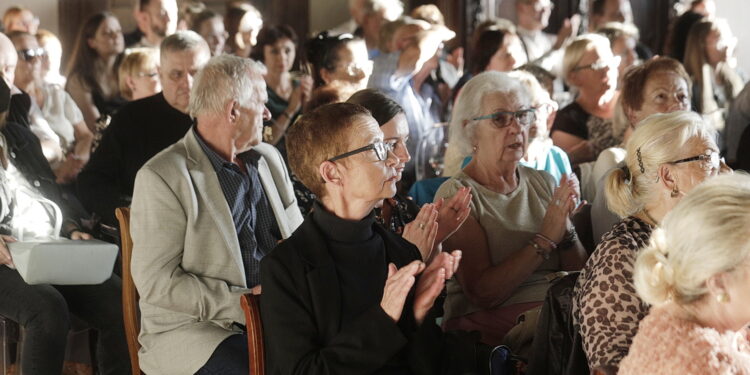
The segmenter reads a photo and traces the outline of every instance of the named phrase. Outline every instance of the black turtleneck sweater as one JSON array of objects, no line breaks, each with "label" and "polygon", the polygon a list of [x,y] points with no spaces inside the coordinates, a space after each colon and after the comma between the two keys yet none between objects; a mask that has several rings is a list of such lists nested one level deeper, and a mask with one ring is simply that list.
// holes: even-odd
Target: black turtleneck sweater
[{"label": "black turtleneck sweater", "polygon": [[383,290],[387,276],[387,268],[385,246],[382,239],[373,229],[375,222],[375,216],[373,211],[364,219],[357,221],[346,220],[329,213],[316,201],[312,215],[314,222],[324,235],[328,243],[328,250],[335,264],[341,288],[342,304],[342,325],[346,324],[373,306],[379,304],[382,298]]}]

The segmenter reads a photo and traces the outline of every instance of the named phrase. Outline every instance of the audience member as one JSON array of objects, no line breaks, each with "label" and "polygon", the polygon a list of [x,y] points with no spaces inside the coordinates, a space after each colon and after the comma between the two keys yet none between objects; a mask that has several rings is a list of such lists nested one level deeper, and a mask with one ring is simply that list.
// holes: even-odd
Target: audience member
[{"label": "audience member", "polygon": [[534,63],[548,70],[560,73],[564,49],[566,42],[577,34],[580,23],[580,16],[576,15],[564,21],[557,34],[549,34],[542,31],[548,26],[549,20],[554,4],[549,0],[516,0],[517,32],[524,50],[526,61]]},{"label": "audience member", "polygon": [[35,35],[37,32],[39,25],[39,18],[32,13],[32,11],[22,6],[10,6],[5,12],[2,19],[2,24],[5,28],[4,32],[9,33],[15,31],[20,31]]},{"label": "audience member", "polygon": [[573,307],[573,320],[583,340],[583,346],[590,368],[601,367],[617,368],[627,353],[639,323],[648,312],[648,305],[636,293],[632,275],[638,250],[648,244],[653,230],[686,194],[702,181],[719,173],[720,166],[714,131],[698,114],[688,111],[679,111],[668,114],[655,114],[643,121],[634,132],[627,146],[625,166],[614,170],[607,176],[606,191],[608,206],[623,219],[605,234],[579,276],[574,290]]},{"label": "audience member", "polygon": [[204,38],[208,44],[212,56],[220,55],[224,53],[228,34],[225,30],[223,19],[223,17],[219,14],[210,10],[205,10],[194,17],[193,23],[191,29],[196,32]]},{"label": "audience member", "polygon": [[140,40],[127,47],[148,47],[157,48],[164,38],[172,34],[176,31],[178,19],[178,10],[176,0],[138,0],[138,8],[135,12],[135,16],[139,29],[143,34]]},{"label": "audience member", "polygon": [[296,58],[298,37],[291,27],[285,25],[265,26],[259,34],[257,43],[251,57],[257,61],[263,62],[267,70],[264,76],[267,88],[268,100],[267,106],[271,114],[271,119],[264,126],[264,141],[277,146],[286,159],[286,149],[281,141],[288,128],[294,121],[309,98],[312,90],[313,79],[305,74],[294,78],[291,73]]},{"label": "audience member", "polygon": [[732,35],[727,22],[722,19],[703,19],[692,26],[688,36],[685,54],[685,67],[693,82],[693,88],[692,103],[694,110],[708,118],[721,136],[719,146],[723,148],[724,130],[727,111],[735,97],[739,94],[744,84],[742,80],[728,62],[732,56],[737,40]]},{"label": "audience member", "polygon": [[632,24],[633,22],[633,15],[630,0],[593,0],[589,2],[588,27],[589,32],[594,32],[606,24],[612,22],[616,22]]},{"label": "audience member", "polygon": [[207,10],[206,5],[202,1],[194,0],[188,0],[181,3],[178,10],[178,20],[176,30],[188,30],[193,29],[194,23],[195,18],[201,13]]},{"label": "audience member", "polygon": [[227,44],[228,49],[232,54],[242,57],[249,57],[252,51],[253,46],[257,45],[257,36],[263,26],[263,21],[262,16],[256,8],[247,2],[228,2],[225,20],[225,28],[228,33]]},{"label": "audience member", "polygon": [[68,78],[66,88],[84,116],[85,123],[93,133],[97,134],[97,122],[113,115],[126,101],[120,97],[116,62],[124,50],[123,37],[119,22],[115,16],[107,12],[102,12],[91,16],[83,25],[78,35],[67,73]]},{"label": "audience member", "polygon": [[598,243],[602,235],[610,230],[620,219],[607,205],[605,190],[605,177],[614,168],[619,168],[625,166],[623,162],[626,156],[625,148],[633,131],[642,120],[655,113],[667,113],[680,110],[685,111],[691,109],[690,101],[691,93],[691,81],[684,68],[679,62],[674,59],[666,57],[656,57],[626,72],[620,98],[620,105],[627,119],[626,129],[624,133],[622,144],[605,150],[601,153],[593,167],[589,181],[593,182],[596,193],[593,198],[591,212],[594,243]]},{"label": "audience member", "polygon": [[112,123],[105,132],[100,145],[78,178],[78,195],[88,210],[97,214],[105,225],[116,226],[117,222],[113,214],[116,208],[129,205],[137,172],[146,162],[163,149],[181,139],[190,128],[192,121],[187,113],[194,76],[210,57],[207,44],[199,35],[191,31],[182,31],[171,35],[163,40],[160,49],[160,77],[163,91],[159,94],[129,103],[114,116]]},{"label": "audience member", "polygon": [[[431,26],[423,21],[414,21],[403,26],[394,37],[396,41],[396,50],[379,56],[374,61],[373,72],[367,87],[378,89],[402,105],[406,115],[409,128],[410,137],[406,147],[412,155],[416,155],[417,146],[422,137],[435,123],[440,121],[442,112],[441,104],[439,99],[430,85],[424,85],[425,80],[436,69],[441,45],[444,41],[452,39],[456,34],[442,26]],[[402,185],[407,191],[416,178],[415,164],[411,162],[406,165]]]},{"label": "audience member", "polygon": [[[576,186],[568,176],[563,177],[557,189],[553,177],[547,173],[520,165],[528,138],[528,129],[535,121],[535,111],[530,94],[519,80],[501,72],[484,72],[472,78],[459,98],[459,103],[471,94],[472,99],[462,112],[454,112],[454,120],[465,123],[466,133],[459,142],[467,143],[472,152],[472,158],[468,165],[442,185],[436,195],[436,199],[451,196],[464,187],[471,187],[474,194],[470,204],[471,215],[452,237],[445,242],[447,250],[464,249],[464,258],[455,278],[448,281],[443,327],[447,330],[476,330],[481,332],[483,342],[496,346],[516,323],[519,314],[541,307],[549,282],[545,275],[563,270],[579,270],[587,255],[577,238],[569,217],[576,210],[578,199]],[[526,322],[533,328],[535,322]]]},{"label": "audience member", "polygon": [[159,77],[159,53],[157,49],[146,47],[130,49],[125,51],[125,56],[120,64],[118,73],[119,85],[121,96],[129,101],[133,101],[145,98],[156,94],[162,90],[161,83]]},{"label": "audience member", "polygon": [[372,71],[372,62],[368,59],[366,47],[364,41],[347,34],[332,36],[326,32],[322,32],[308,41],[305,50],[305,60],[310,66],[315,88],[321,87],[336,82],[342,86],[351,86],[352,93],[365,88]]},{"label": "audience member", "polygon": [[412,10],[410,14],[411,18],[423,20],[433,25],[445,25],[445,20],[443,14],[437,6],[433,4],[427,4],[416,7]]},{"label": "audience member", "polygon": [[638,57],[636,47],[639,37],[638,29],[634,25],[615,22],[603,24],[596,32],[605,36],[609,40],[611,47],[614,56],[620,57],[620,64],[618,67],[618,76],[619,78],[617,87],[622,88],[626,70],[632,66],[638,63]]},{"label": "audience member", "polygon": [[[196,119],[196,125],[179,141],[149,161],[138,171],[133,197],[131,230],[133,241],[132,275],[140,296],[141,325],[139,358],[141,368],[147,373],[244,375],[248,373],[247,336],[235,323],[244,324],[245,320],[239,301],[241,295],[248,292],[261,293],[259,262],[283,239],[288,238],[302,221],[283,159],[275,148],[261,142],[263,120],[268,117],[262,67],[251,60],[222,54],[211,59],[197,75],[190,96],[189,114]],[[271,304],[273,292],[262,304]],[[202,45],[203,54],[208,55],[207,47]]]},{"label": "audience member", "polygon": [[531,104],[535,111],[535,120],[529,127],[525,153],[519,163],[531,168],[545,171],[554,177],[556,184],[559,184],[563,176],[567,175],[573,178],[573,172],[567,154],[561,149],[553,144],[549,136],[549,130],[556,114],[558,104],[550,98],[549,92],[545,91],[534,76],[524,71],[515,71],[510,73],[512,77],[517,78],[526,88],[531,96]]},{"label": "audience member", "polygon": [[685,56],[686,44],[689,32],[693,25],[704,18],[702,14],[690,11],[687,11],[681,15],[670,25],[670,29],[667,35],[665,46],[664,48],[667,55],[676,59],[684,64],[685,62]]},{"label": "audience member", "polygon": [[734,99],[728,111],[725,132],[725,153],[728,163],[732,165],[742,156],[738,151],[743,134],[750,124],[750,83],[748,83]]},{"label": "audience member", "polygon": [[67,79],[62,75],[60,70],[62,57],[62,46],[60,41],[55,34],[45,29],[39,29],[36,36],[39,46],[44,49],[45,53],[42,59],[42,75],[46,83],[55,84],[64,87]]},{"label": "audience member", "polygon": [[[459,190],[456,195],[445,201],[441,200],[434,204],[425,204],[421,209],[409,198],[402,194],[397,193],[392,197],[384,200],[382,206],[375,209],[377,221],[384,226],[413,244],[419,249],[423,260],[428,263],[439,249],[440,244],[458,229],[469,215],[469,203],[471,199],[471,189],[467,187]],[[401,180],[405,165],[412,158],[405,146],[410,134],[405,114],[402,107],[383,93],[373,89],[367,89],[355,93],[347,102],[360,105],[369,111],[380,127],[384,137],[384,142],[390,145],[393,154],[399,159],[396,165],[397,183]],[[437,226],[429,237],[426,229],[417,228],[418,223],[432,222],[436,220]]]},{"label": "audience member", "polygon": [[[273,373],[347,373],[354,372],[435,374],[440,370],[441,334],[430,311],[446,280],[450,278],[460,263],[461,251],[438,254],[434,261],[425,266],[416,247],[375,222],[373,207],[395,194],[398,160],[377,124],[366,109],[351,103],[339,103],[322,107],[302,117],[289,133],[288,142],[298,147],[288,149],[291,168],[320,199],[297,231],[261,261],[261,281],[264,291],[261,307],[269,368]],[[418,225],[421,230],[428,231],[430,222]]]},{"label": "audience member", "polygon": [[[0,266],[0,292],[0,314],[18,324],[24,331],[23,344],[19,346],[20,358],[16,372],[28,374],[56,375],[62,372],[71,317],[71,313],[82,319],[98,332],[97,347],[100,372],[107,373],[125,374],[130,372],[122,315],[120,279],[114,274],[102,284],[81,286],[40,284],[28,285],[16,270],[6,243],[15,241],[11,234],[30,240],[61,236],[79,240],[90,239],[90,234],[84,232],[81,220],[88,216],[71,196],[64,194],[46,160],[36,137],[27,127],[6,121],[9,106],[10,90],[5,79],[0,79],[0,126],[2,130],[0,137],[0,203],[0,220],[3,234],[0,238]],[[0,34],[0,61],[16,56],[15,48],[5,35]],[[56,227],[58,222],[62,222],[62,227]]]},{"label": "audience member", "polygon": [[404,9],[403,3],[399,0],[349,0],[349,8],[352,19],[341,25],[329,31],[329,35],[352,34],[362,37],[366,44],[369,59],[374,59],[382,52],[378,49],[380,32],[383,25],[389,21],[393,21],[402,16]]},{"label": "audience member", "polygon": [[68,183],[74,180],[89,158],[93,136],[84,121],[81,112],[69,94],[61,86],[45,83],[41,67],[44,50],[38,45],[37,40],[33,35],[19,31],[10,32],[10,37],[20,58],[17,64],[14,81],[15,86],[27,93],[31,99],[31,105],[29,113],[30,129],[39,139],[44,155],[55,173],[57,183]]},{"label": "audience member", "polygon": [[747,323],[750,319],[747,286],[750,279],[748,256],[749,245],[750,177],[742,175],[723,176],[699,186],[665,218],[662,227],[653,234],[650,245],[638,255],[634,271],[635,287],[639,296],[653,307],[641,324],[619,373],[624,375],[639,374],[677,374],[682,373],[721,374],[730,373],[741,374],[750,372],[750,354]]},{"label": "audience member", "polygon": [[614,134],[612,124],[618,94],[616,90],[618,77],[617,67],[620,62],[619,56],[613,56],[609,41],[603,36],[596,34],[585,34],[576,38],[566,49],[563,64],[563,76],[568,83],[579,91],[576,100],[559,111],[555,119],[551,133],[554,144],[566,151],[573,165],[579,164],[595,160],[604,149],[618,145],[621,141],[622,134]]}]

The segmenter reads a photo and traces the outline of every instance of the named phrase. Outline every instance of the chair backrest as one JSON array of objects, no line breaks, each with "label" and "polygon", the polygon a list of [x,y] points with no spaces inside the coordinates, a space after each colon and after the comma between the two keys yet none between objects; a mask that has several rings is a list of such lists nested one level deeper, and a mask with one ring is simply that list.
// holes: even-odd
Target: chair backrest
[{"label": "chair backrest", "polygon": [[245,315],[248,340],[249,370],[249,375],[265,375],[265,359],[262,324],[261,319],[259,301],[259,296],[249,293],[241,296],[241,306]]},{"label": "chair backrest", "polygon": [[419,140],[414,158],[416,177],[418,181],[430,178],[441,177],[444,165],[444,158],[447,147],[447,139],[446,134],[448,130],[448,123],[436,123],[424,133]]},{"label": "chair backrest", "polygon": [[130,232],[130,209],[127,207],[121,207],[116,209],[115,214],[119,222],[120,229],[121,249],[122,277],[122,300],[124,325],[131,365],[131,370],[133,375],[141,375],[138,357],[138,353],[140,346],[138,339],[140,328],[138,303],[139,297],[132,278],[131,269],[131,260],[133,244]]}]

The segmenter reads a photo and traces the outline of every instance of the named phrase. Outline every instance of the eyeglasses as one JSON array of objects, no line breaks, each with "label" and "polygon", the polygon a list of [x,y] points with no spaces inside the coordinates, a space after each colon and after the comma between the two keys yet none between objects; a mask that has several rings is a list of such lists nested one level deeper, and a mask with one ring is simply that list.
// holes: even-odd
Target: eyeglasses
[{"label": "eyeglasses", "polygon": [[600,60],[588,65],[576,67],[571,70],[574,72],[585,69],[590,69],[595,71],[599,71],[607,67],[614,68],[619,66],[622,58],[618,55],[619,56],[613,56],[613,58],[609,60]]},{"label": "eyeglasses", "polygon": [[695,161],[702,161],[701,165],[703,169],[708,170],[719,169],[721,164],[721,160],[718,152],[712,150],[712,152],[674,161],[669,164],[677,164],[690,162]]},{"label": "eyeglasses", "polygon": [[505,128],[511,125],[512,120],[515,119],[518,124],[523,127],[527,127],[536,120],[536,109],[532,108],[522,110],[513,112],[505,111],[500,111],[487,115],[474,118],[471,120],[479,121],[477,120],[491,119],[494,126],[499,129]]},{"label": "eyeglasses", "polygon": [[374,150],[378,161],[383,161],[387,159],[388,153],[393,151],[396,141],[392,140],[387,142],[381,141],[376,142],[358,149],[353,150],[328,159],[328,161],[332,162],[354,155],[371,150]]},{"label": "eyeglasses", "polygon": [[41,47],[37,48],[33,48],[20,50],[17,50],[19,57],[28,62],[33,60],[36,58],[42,57],[46,55],[46,51],[42,48]]}]

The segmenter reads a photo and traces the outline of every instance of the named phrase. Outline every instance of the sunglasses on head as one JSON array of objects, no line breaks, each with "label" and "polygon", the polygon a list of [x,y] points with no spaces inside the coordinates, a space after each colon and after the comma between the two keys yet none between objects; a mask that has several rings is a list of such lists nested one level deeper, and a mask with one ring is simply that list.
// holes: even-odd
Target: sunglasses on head
[{"label": "sunglasses on head", "polygon": [[31,61],[36,58],[42,57],[47,54],[46,53],[46,52],[43,48],[39,47],[40,48],[32,48],[20,50],[17,50],[19,57],[25,61]]}]

